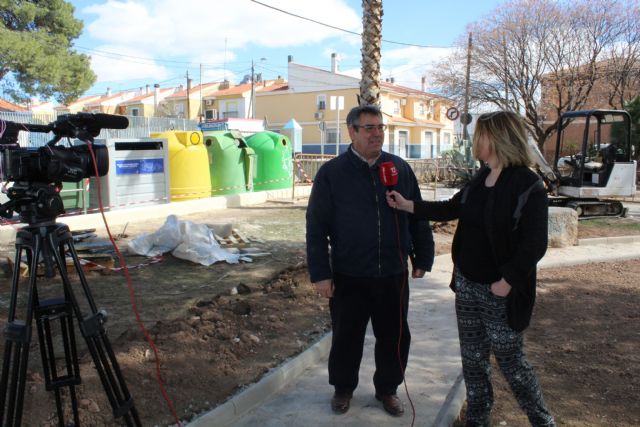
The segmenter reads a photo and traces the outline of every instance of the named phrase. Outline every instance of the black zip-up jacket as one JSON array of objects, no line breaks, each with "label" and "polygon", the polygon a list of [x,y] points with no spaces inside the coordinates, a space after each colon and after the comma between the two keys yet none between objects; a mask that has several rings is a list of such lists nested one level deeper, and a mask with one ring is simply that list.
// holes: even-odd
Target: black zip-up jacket
[{"label": "black zip-up jacket", "polygon": [[[355,277],[385,277],[401,274],[407,269],[407,256],[411,254],[414,259],[414,268],[430,271],[433,263],[434,243],[431,229],[427,220],[419,220],[412,215],[391,209],[386,202],[385,196],[386,188],[380,183],[379,166],[382,162],[393,161],[398,172],[398,183],[394,188],[410,199],[421,200],[420,192],[416,178],[409,165],[398,156],[383,152],[373,166],[359,158],[350,147],[346,152],[331,160],[320,168],[315,178],[306,214],[307,261],[311,281],[316,282],[332,278],[332,272]],[[395,229],[399,229],[400,253],[398,249],[398,237]],[[399,222],[396,227],[396,214]]]},{"label": "black zip-up jacket", "polygon": [[[486,249],[492,251],[495,262],[502,276],[512,287],[507,297],[507,313],[509,326],[518,332],[528,328],[536,296],[536,271],[537,263],[545,254],[548,241],[548,201],[546,191],[538,175],[527,167],[508,167],[502,171],[489,198],[486,202],[484,215],[486,232],[489,238],[490,247]],[[449,200],[440,202],[420,202],[414,204],[414,213],[417,217],[440,221],[446,221],[460,217],[460,211],[464,209],[466,193],[483,184],[490,170],[483,167],[469,184]],[[452,258],[455,265],[461,246],[465,224],[459,220],[452,244]]]}]

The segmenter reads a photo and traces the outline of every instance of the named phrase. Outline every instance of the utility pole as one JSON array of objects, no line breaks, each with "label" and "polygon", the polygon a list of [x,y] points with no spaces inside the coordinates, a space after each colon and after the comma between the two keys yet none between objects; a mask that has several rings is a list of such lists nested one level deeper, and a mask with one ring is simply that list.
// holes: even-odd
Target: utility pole
[{"label": "utility pole", "polygon": [[199,81],[200,79],[199,88],[199,112],[200,110],[199,118],[199,122],[203,122],[204,120],[204,107],[203,103],[202,84],[202,63],[200,63],[200,70]]},{"label": "utility pole", "polygon": [[254,61],[252,58],[251,69],[251,97],[250,101],[251,109],[251,118],[255,118],[255,74],[254,65]]},{"label": "utility pole", "polygon": [[465,159],[467,163],[470,162],[470,157],[469,136],[467,128],[469,122],[470,122],[468,114],[469,97],[470,87],[470,74],[471,60],[472,38],[472,33],[469,33],[466,72],[465,93],[464,108],[464,112],[462,117],[463,129],[463,139],[465,142]]},{"label": "utility pole", "polygon": [[189,73],[187,69],[186,77],[187,81],[187,103],[186,101],[187,107],[187,112],[186,119],[189,120],[191,115],[190,112],[190,91],[191,81],[189,77]]}]

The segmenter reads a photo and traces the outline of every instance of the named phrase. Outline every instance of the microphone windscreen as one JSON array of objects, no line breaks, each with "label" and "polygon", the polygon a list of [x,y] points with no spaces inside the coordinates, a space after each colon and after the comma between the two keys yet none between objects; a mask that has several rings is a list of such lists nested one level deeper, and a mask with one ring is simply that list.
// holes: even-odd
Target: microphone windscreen
[{"label": "microphone windscreen", "polygon": [[100,128],[115,129],[125,129],[129,126],[129,121],[127,117],[119,115],[106,114],[102,113],[92,113],[94,123],[92,124]]},{"label": "microphone windscreen", "polygon": [[380,176],[380,180],[383,185],[387,187],[391,187],[396,185],[398,181],[398,172],[393,162],[384,162],[380,164],[379,172]]}]

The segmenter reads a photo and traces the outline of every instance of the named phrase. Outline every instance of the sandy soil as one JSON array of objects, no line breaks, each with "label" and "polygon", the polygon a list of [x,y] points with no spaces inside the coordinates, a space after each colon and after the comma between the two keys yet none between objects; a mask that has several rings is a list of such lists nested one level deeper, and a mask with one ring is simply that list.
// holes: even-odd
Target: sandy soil
[{"label": "sandy soil", "polygon": [[[139,313],[159,351],[161,376],[179,419],[184,422],[216,406],[269,371],[310,346],[329,330],[329,319],[326,301],[315,294],[306,275],[304,244],[304,203],[292,204],[269,203],[258,207],[218,211],[181,218],[200,223],[229,222],[253,239],[249,245],[272,254],[238,266],[218,263],[207,268],[166,255],[161,262],[130,270]],[[622,274],[628,267],[623,264],[613,270],[607,265],[587,275],[592,266],[567,270],[557,286],[550,281],[552,276],[543,275],[544,289],[536,316],[540,339],[543,365],[554,372],[541,371],[541,377],[554,382],[545,384],[554,411],[570,420],[575,414],[585,417],[578,404],[588,403],[594,414],[585,424],[582,417],[572,425],[616,425],[601,422],[614,418],[621,408],[635,406],[636,426],[638,418],[637,403],[633,400],[639,388],[635,382],[635,393],[615,393],[619,405],[605,406],[596,413],[594,404],[623,378],[639,378],[637,356],[634,371],[629,356],[619,352],[632,346],[623,343],[629,336],[612,335],[631,331],[611,324],[606,334],[596,333],[593,319],[568,308],[570,302],[584,308],[585,299],[571,298],[577,293],[586,294],[595,307],[606,308],[608,320],[616,312],[630,323],[638,321],[625,311],[612,308],[614,303],[625,307],[633,302],[631,282],[620,282],[584,289],[584,277],[611,276],[611,271]],[[120,272],[87,272],[87,277],[96,305],[108,312],[107,333],[144,426],[172,424],[173,417],[161,394],[156,379],[155,357],[135,321],[128,286]],[[79,336],[80,370],[83,383],[79,387],[81,425],[102,426],[117,425],[83,340]],[[23,425],[32,426],[57,426],[53,394],[45,390],[37,338],[34,330],[28,369]],[[448,252],[454,224],[435,224],[438,254]],[[6,324],[10,276],[6,270],[0,295],[0,327]],[[164,221],[147,221],[132,224],[126,229],[130,239],[146,231],[155,231]],[[42,296],[58,294],[62,288],[59,279],[38,278],[38,289]],[[560,304],[561,298],[549,298],[555,292],[567,299],[562,307],[548,310],[549,320],[545,320],[546,299]],[[563,362],[572,366],[551,364],[549,354],[571,356]],[[606,226],[584,231],[580,237],[606,234]],[[146,262],[144,257],[127,256],[127,264],[134,266]],[[575,389],[582,389],[596,397],[575,396]],[[597,372],[604,376],[592,387],[590,382]],[[609,352],[588,350],[612,344]],[[555,349],[559,341],[568,346],[568,351]],[[13,248],[4,248],[3,255],[13,257]],[[53,328],[54,341],[60,338],[59,328]],[[629,363],[609,363],[614,356]],[[117,244],[123,249],[128,239],[123,237]],[[17,305],[25,305],[25,296],[21,293]],[[568,397],[564,408],[557,396]],[[593,360],[583,357],[581,351],[588,351]],[[608,291],[612,300],[600,301]],[[580,371],[584,382],[577,386]],[[532,327],[531,339],[536,336]]]}]

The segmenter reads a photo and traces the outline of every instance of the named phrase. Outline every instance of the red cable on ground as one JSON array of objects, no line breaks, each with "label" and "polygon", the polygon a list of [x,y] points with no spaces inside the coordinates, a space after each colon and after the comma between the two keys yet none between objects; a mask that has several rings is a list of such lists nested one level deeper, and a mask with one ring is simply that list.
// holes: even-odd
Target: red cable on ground
[{"label": "red cable on ground", "polygon": [[402,363],[401,352],[401,343],[403,331],[403,297],[405,289],[405,285],[408,284],[408,267],[404,270],[404,263],[403,254],[401,249],[398,213],[396,209],[394,209],[395,216],[396,232],[399,259],[402,267],[403,267],[403,279],[400,292],[400,330],[397,348],[397,354],[402,373],[405,392],[409,401],[412,411],[412,419],[411,426],[413,427],[415,422],[416,416],[415,408],[408,389],[405,376],[405,368]]},{"label": "red cable on ground", "polygon": [[98,172],[96,158],[91,144],[87,143],[92,159],[97,182],[96,189],[97,187],[99,205],[104,224],[110,240],[115,250],[123,272],[127,281],[127,285],[129,290],[132,308],[139,328],[143,333],[155,356],[156,374],[156,380],[159,386],[160,390],[175,421],[178,427],[182,427],[171,399],[165,389],[160,370],[160,363],[159,354],[154,342],[146,328],[142,320],[137,307],[135,292],[126,262],[117,246],[109,228],[104,212],[100,188],[100,179]]}]

